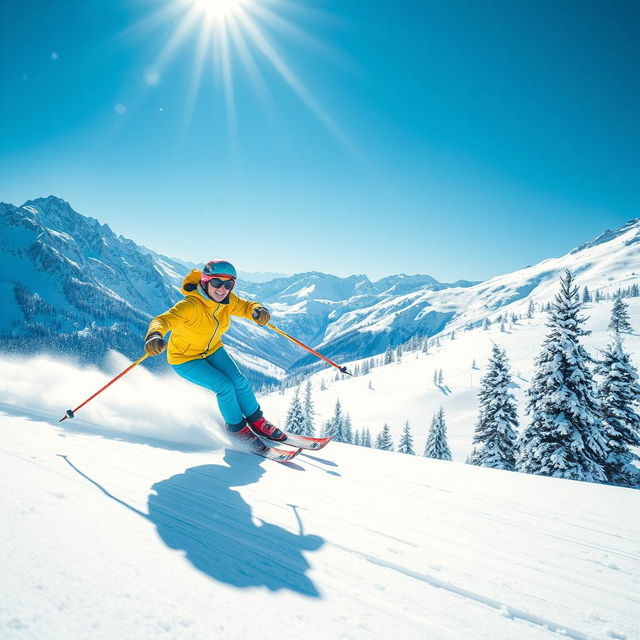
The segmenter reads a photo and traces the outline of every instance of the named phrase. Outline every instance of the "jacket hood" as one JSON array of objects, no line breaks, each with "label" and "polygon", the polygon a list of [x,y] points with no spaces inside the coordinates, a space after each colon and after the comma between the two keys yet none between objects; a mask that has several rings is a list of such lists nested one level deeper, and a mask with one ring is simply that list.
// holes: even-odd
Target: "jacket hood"
[{"label": "jacket hood", "polygon": [[188,275],[185,278],[182,285],[181,292],[185,295],[197,293],[197,286],[200,282],[201,278],[201,271],[197,269],[192,269]]}]

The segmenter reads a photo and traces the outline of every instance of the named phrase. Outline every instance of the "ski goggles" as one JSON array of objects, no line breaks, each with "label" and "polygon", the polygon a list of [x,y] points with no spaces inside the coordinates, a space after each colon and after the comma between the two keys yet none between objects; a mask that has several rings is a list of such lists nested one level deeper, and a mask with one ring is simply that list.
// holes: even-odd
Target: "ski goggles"
[{"label": "ski goggles", "polygon": [[235,279],[226,279],[224,280],[214,276],[209,276],[203,275],[201,280],[203,284],[209,283],[216,289],[223,287],[230,291],[234,287],[235,283]]}]

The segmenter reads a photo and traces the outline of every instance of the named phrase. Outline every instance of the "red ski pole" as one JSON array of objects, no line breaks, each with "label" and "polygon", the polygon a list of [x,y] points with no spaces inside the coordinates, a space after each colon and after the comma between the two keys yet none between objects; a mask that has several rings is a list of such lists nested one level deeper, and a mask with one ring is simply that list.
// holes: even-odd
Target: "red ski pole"
[{"label": "red ski pole", "polygon": [[325,361],[339,370],[344,374],[349,375],[353,375],[347,370],[346,366],[341,366],[332,361],[288,334],[273,325],[269,323],[266,326],[284,336],[296,344],[300,346],[313,354],[319,358]]},{"label": "red ski pole", "polygon": [[79,405],[79,406],[72,410],[71,409],[67,410],[65,416],[58,421],[61,422],[67,419],[75,418],[75,412],[76,412],[108,387],[119,379],[150,355],[145,353],[144,355],[119,374],[95,393]]}]

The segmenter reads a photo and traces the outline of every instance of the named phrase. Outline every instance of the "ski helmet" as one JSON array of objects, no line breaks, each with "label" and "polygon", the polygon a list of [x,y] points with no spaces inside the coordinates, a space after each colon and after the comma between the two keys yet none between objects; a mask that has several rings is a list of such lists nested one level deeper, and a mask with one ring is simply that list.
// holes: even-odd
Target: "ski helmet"
[{"label": "ski helmet", "polygon": [[202,269],[201,282],[201,286],[204,288],[207,282],[213,278],[222,277],[230,277],[235,281],[237,277],[236,271],[232,264],[224,260],[213,260],[206,263]]}]

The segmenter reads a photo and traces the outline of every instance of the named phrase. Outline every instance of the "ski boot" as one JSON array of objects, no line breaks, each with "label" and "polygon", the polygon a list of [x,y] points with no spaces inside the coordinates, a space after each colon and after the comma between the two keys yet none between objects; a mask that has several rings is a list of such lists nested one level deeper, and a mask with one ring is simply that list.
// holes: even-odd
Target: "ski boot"
[{"label": "ski boot", "polygon": [[249,426],[254,433],[267,439],[280,442],[285,441],[287,437],[285,433],[274,425],[266,420],[263,416],[258,419],[249,423]]},{"label": "ski boot", "polygon": [[246,425],[238,431],[228,431],[231,438],[239,442],[243,446],[255,453],[260,453],[267,449],[266,445],[261,441],[249,427]]}]

